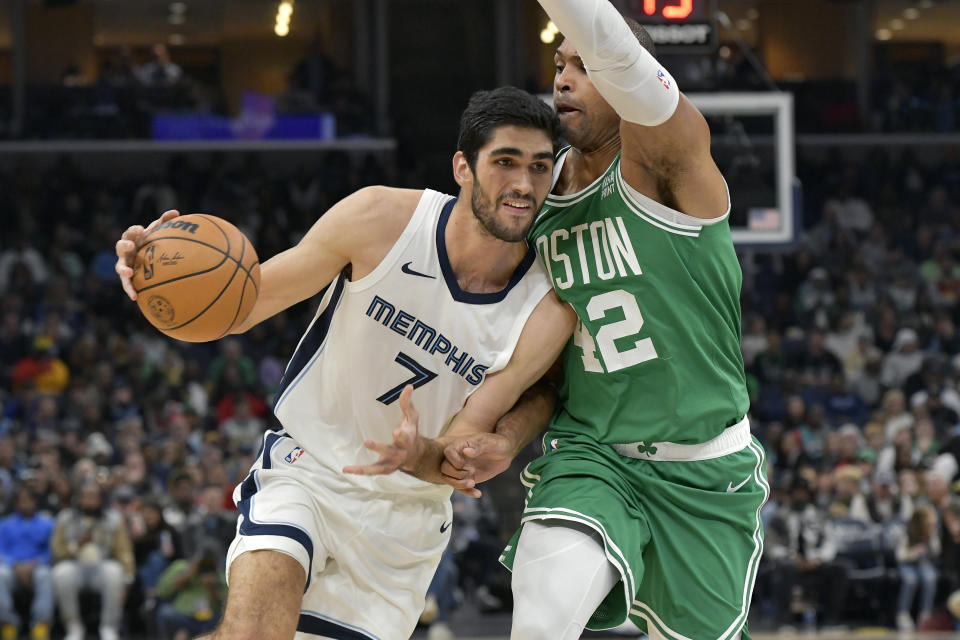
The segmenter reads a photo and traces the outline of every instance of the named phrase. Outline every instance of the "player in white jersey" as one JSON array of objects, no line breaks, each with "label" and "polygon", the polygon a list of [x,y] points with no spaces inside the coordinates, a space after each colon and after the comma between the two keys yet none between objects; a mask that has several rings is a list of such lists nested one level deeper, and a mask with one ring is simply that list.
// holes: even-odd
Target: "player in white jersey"
[{"label": "player in white jersey", "polygon": [[[319,309],[287,367],[274,407],[284,429],[266,433],[255,464],[233,496],[241,513],[237,535],[227,555],[229,593],[222,625],[209,638],[224,640],[335,638],[392,640],[410,637],[423,606],[425,592],[448,540],[452,518],[448,487],[404,474],[372,476],[343,473],[343,466],[360,473],[376,462],[378,445],[418,418],[410,400],[416,386],[422,432],[430,438],[435,469],[421,476],[440,483],[439,462],[443,445],[493,415],[503,415],[554,360],[574,328],[575,314],[556,297],[525,236],[550,187],[557,122],[551,110],[525,91],[505,88],[475,94],[463,115],[453,170],[461,191],[458,199],[431,191],[367,188],[347,197],[318,220],[298,245],[263,263],[259,299],[237,334],[328,286]],[[117,244],[117,271],[128,294],[135,298],[130,281],[136,248],[150,228],[131,227]],[[167,211],[158,223],[177,215]]]}]

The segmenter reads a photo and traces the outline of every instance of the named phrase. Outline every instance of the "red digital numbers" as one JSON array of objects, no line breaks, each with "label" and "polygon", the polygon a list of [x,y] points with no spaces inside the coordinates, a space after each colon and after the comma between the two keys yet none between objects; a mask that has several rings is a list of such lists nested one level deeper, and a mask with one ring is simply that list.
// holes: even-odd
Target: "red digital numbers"
[{"label": "red digital numbers", "polygon": [[[667,19],[676,20],[681,20],[686,18],[693,12],[693,0],[672,0],[672,3],[666,4],[660,8],[662,16]],[[646,15],[656,15],[658,7],[658,0],[643,0],[643,10]]]}]

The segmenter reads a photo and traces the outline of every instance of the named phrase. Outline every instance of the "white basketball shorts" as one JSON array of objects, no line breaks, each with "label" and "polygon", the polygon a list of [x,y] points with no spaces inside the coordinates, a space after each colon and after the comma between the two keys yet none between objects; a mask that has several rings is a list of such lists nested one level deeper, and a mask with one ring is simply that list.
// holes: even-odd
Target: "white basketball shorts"
[{"label": "white basketball shorts", "polygon": [[234,500],[240,512],[237,534],[227,554],[227,578],[232,561],[246,551],[273,550],[289,554],[302,565],[308,577],[295,640],[326,638],[342,640],[408,640],[424,607],[426,592],[449,538],[452,513],[450,501],[372,492],[358,487],[353,491],[341,472],[326,468],[282,431],[265,433],[261,450],[245,481],[235,489]]}]

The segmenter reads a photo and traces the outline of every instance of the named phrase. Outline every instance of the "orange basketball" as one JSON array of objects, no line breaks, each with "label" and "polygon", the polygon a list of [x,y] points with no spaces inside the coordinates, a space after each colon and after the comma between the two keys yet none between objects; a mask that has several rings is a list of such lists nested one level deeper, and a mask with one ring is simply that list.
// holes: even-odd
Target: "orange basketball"
[{"label": "orange basketball", "polygon": [[257,299],[260,281],[260,266],[254,247],[235,226],[221,218],[204,214],[191,214],[178,217],[161,224],[148,235],[137,253],[132,281],[138,295],[137,304],[148,321],[167,336],[189,342],[204,342],[219,339],[245,320]]}]

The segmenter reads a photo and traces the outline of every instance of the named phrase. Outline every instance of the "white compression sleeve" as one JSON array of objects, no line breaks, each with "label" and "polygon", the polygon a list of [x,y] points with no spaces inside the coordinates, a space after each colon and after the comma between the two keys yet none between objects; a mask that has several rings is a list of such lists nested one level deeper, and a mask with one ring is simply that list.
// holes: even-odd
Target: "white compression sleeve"
[{"label": "white compression sleeve", "polygon": [[532,521],[525,523],[519,540],[513,567],[512,588],[514,599],[511,640],[577,640],[591,616],[620,578],[620,574],[606,557],[604,546],[597,533],[573,523],[561,521]]},{"label": "white compression sleeve", "polygon": [[575,46],[586,67],[588,75],[600,93],[624,120],[647,126],[655,126],[663,123],[673,115],[679,101],[679,90],[674,79],[639,42],[618,11],[606,0],[538,0],[558,28]]}]

